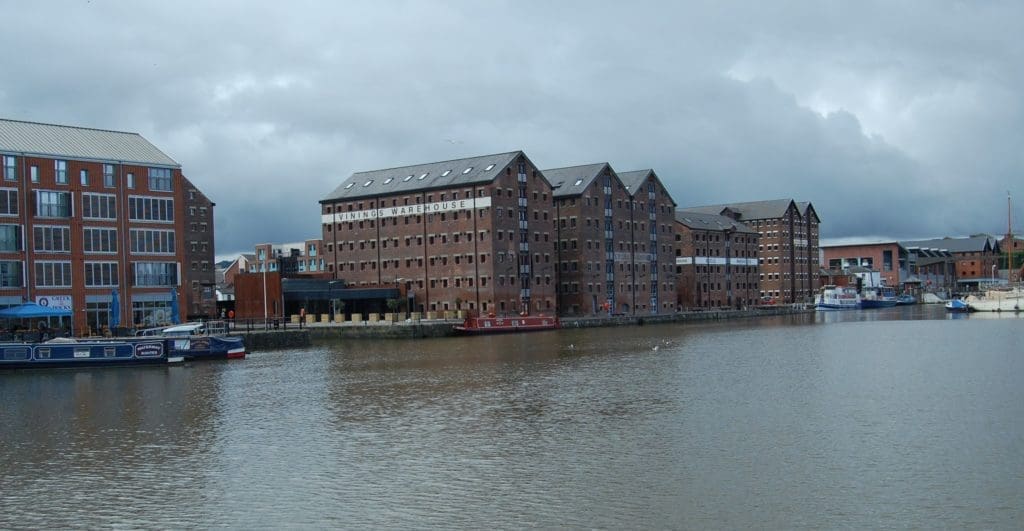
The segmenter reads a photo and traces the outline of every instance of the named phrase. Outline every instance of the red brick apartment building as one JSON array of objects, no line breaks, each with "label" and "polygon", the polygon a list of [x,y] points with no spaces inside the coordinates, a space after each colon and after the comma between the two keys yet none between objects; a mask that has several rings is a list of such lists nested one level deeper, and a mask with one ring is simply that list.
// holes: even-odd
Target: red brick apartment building
[{"label": "red brick apartment building", "polygon": [[[638,205],[634,208],[634,198],[615,171],[606,162],[586,165],[544,170],[544,175],[553,183],[556,214],[559,313],[573,315],[656,313],[673,309],[671,285],[656,281],[654,286],[650,285],[652,259],[657,260],[658,254],[670,253],[670,246],[659,249],[658,231],[671,231],[671,224],[665,224],[663,214],[659,219],[658,212],[673,208],[672,200],[657,181],[646,178],[636,179],[637,183],[648,182],[653,186],[652,197],[642,194],[643,212]],[[653,225],[648,212],[653,205]],[[653,227],[655,238],[652,242],[649,236]]]},{"label": "red brick apartment building", "polygon": [[1001,250],[999,242],[995,237],[982,234],[964,238],[947,238],[901,242],[904,247],[943,249],[952,254],[955,270],[956,283],[962,287],[978,287],[978,285],[998,281],[998,273]]},{"label": "red brick apartment building", "polygon": [[819,265],[819,228],[820,220],[812,204],[808,202],[798,203],[791,199],[774,200],[683,208],[689,212],[724,215],[742,223],[760,233],[759,252],[760,273],[764,275],[761,281],[760,296],[787,303],[812,301],[818,284]]},{"label": "red brick apartment building", "polygon": [[413,302],[412,310],[424,312],[462,309],[481,314],[555,313],[555,239],[551,184],[522,151],[354,173],[321,201],[323,240],[328,275],[353,287],[367,286],[402,287]]},{"label": "red brick apartment building", "polygon": [[901,273],[907,275],[908,251],[897,242],[882,242],[878,243],[864,243],[826,246],[822,247],[824,262],[831,273],[839,273],[854,267],[867,268],[878,272],[881,279],[886,286],[900,288],[902,280]]},{"label": "red brick apartment building", "polygon": [[0,150],[4,175],[0,181],[0,306],[8,307],[30,300],[73,310],[73,317],[60,323],[79,333],[111,324],[111,307],[116,292],[120,311],[117,317],[121,326],[151,325],[170,321],[175,304],[181,318],[186,315],[213,314],[215,306],[213,259],[213,203],[182,175],[180,165],[136,133],[121,132],[0,119]]},{"label": "red brick apartment building", "polygon": [[677,297],[679,306],[684,309],[705,308],[740,308],[760,304],[760,277],[758,260],[759,232],[727,216],[679,210],[675,212],[676,228],[675,234],[676,246]]}]

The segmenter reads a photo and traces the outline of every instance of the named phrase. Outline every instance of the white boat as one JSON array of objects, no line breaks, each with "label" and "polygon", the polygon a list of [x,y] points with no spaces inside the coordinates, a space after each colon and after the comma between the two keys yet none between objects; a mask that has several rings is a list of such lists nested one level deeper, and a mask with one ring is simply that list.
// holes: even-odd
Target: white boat
[{"label": "white boat", "polygon": [[817,310],[846,310],[859,309],[861,306],[861,299],[855,288],[846,286],[827,285],[822,288],[817,299],[815,306]]},{"label": "white boat", "polygon": [[979,294],[972,294],[965,298],[964,302],[969,306],[972,311],[987,312],[1017,312],[1024,311],[1024,290],[1021,286],[1007,287],[998,288],[990,288]]}]

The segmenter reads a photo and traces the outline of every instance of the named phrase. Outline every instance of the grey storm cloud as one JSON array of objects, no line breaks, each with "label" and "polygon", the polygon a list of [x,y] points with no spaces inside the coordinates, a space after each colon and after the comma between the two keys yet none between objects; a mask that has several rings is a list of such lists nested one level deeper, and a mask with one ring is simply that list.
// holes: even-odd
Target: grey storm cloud
[{"label": "grey storm cloud", "polygon": [[636,2],[132,2],[87,0],[62,2],[3,2],[8,24],[0,35],[6,74],[0,82],[0,107],[7,118],[139,132],[183,165],[183,171],[216,202],[216,245],[220,257],[251,249],[255,243],[296,241],[320,235],[318,201],[352,172],[521,149],[543,168],[606,161],[619,171],[654,167],[680,206],[790,197],[813,202],[822,219],[822,239],[925,238],[1005,231],[1005,193],[1019,194],[1024,147],[1024,46],[1014,26],[1024,19],[1024,4],[943,2]]}]

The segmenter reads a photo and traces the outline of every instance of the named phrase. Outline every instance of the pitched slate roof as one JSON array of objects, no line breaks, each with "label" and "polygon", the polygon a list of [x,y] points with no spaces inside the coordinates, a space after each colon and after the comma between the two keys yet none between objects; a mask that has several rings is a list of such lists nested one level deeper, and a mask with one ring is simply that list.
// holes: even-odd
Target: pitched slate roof
[{"label": "pitched slate roof", "polygon": [[739,221],[780,218],[784,216],[790,205],[796,203],[791,199],[778,199],[773,200],[726,204],[691,207],[686,207],[681,210],[711,214],[721,214],[728,209],[739,214]]},{"label": "pitched slate roof", "polygon": [[[553,196],[557,198],[568,197],[581,194],[603,171],[609,164],[605,162],[576,166],[543,170],[545,176],[553,186]],[[614,169],[611,174],[615,175]]]},{"label": "pitched slate roof", "polygon": [[645,170],[630,171],[617,174],[631,196],[635,196],[645,179],[655,172],[651,169],[643,169]]},{"label": "pitched slate roof", "polygon": [[69,126],[0,119],[0,151],[7,153],[81,160],[92,160],[116,163],[131,163],[145,165],[180,167],[180,165],[140,135],[136,133],[112,131]]},{"label": "pitched slate roof", "polygon": [[998,244],[991,236],[985,235],[980,235],[964,238],[942,238],[926,240],[908,241],[899,242],[903,247],[912,249],[917,248],[948,250],[951,253],[978,252],[998,252],[999,249]]},{"label": "pitched slate roof", "polygon": [[722,231],[729,229],[743,233],[758,234],[758,231],[752,229],[748,226],[729,217],[715,214],[708,214],[699,212],[682,210],[676,210],[675,215],[676,221],[691,229],[700,230]]},{"label": "pitched slate roof", "polygon": [[319,202],[323,202],[406,193],[423,190],[486,183],[492,182],[510,164],[520,156],[526,156],[521,150],[504,153],[392,168],[354,173]]}]

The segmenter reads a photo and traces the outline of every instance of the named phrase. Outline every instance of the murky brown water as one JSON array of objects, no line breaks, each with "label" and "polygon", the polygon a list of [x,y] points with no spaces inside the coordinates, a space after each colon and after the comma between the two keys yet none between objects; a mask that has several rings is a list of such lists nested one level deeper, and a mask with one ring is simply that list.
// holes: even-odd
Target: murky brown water
[{"label": "murky brown water", "polygon": [[1024,520],[1024,318],[950,319],[939,310],[918,308],[716,323],[577,330],[494,337],[390,342],[353,342],[300,351],[257,353],[245,361],[156,368],[0,373],[0,528],[102,527],[157,528],[203,527],[674,528],[1019,528]]}]

